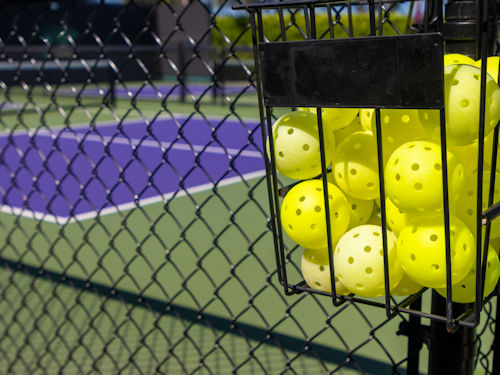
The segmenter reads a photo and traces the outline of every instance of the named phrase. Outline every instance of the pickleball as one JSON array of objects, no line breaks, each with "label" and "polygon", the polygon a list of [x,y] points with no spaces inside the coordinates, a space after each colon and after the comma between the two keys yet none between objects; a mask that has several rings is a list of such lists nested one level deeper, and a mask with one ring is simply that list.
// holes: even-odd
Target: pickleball
[{"label": "pickleball", "polygon": [[352,197],[365,200],[377,198],[379,195],[379,183],[378,172],[377,149],[376,141],[371,132],[367,131],[353,133],[345,139],[338,145],[333,158],[332,169],[336,184],[341,188],[343,192]]},{"label": "pickleball", "polygon": [[[359,108],[321,108],[322,119],[323,123],[330,128],[331,131],[335,131],[343,128],[350,124],[355,119],[359,112]],[[310,107],[300,107],[299,110],[312,112],[316,115],[318,109]]]},{"label": "pickleball", "polygon": [[459,64],[466,64],[475,66],[476,65],[476,61],[470,57],[462,54],[456,53],[449,53],[451,54],[446,54],[442,57],[444,57],[444,66]]},{"label": "pickleball", "polygon": [[[326,248],[322,249],[305,249],[301,261],[301,271],[304,279],[310,288],[330,293],[332,292],[328,250],[329,249]],[[335,276],[335,283],[336,293],[340,295],[346,295],[350,294],[349,290],[345,287],[337,276]]]},{"label": "pickleball", "polygon": [[[387,163],[385,169],[386,194],[396,206],[404,211],[415,211],[422,212],[440,210],[443,206],[443,189],[441,155],[441,145],[428,141],[413,141],[404,144],[394,151]],[[464,184],[464,169],[458,158],[452,153],[447,151],[448,179],[448,190],[451,198],[457,197]]]},{"label": "pickleball", "polygon": [[[475,171],[470,177],[466,179],[463,190],[460,192],[456,201],[455,213],[458,218],[463,221],[476,237],[477,226],[476,222],[477,218],[477,181],[478,175]],[[489,188],[491,177],[490,171],[483,171],[482,188],[482,210],[484,211],[487,205],[488,199]],[[500,237],[500,220],[496,219],[491,222],[490,238],[496,238]],[[497,202],[500,196],[500,173],[495,173],[494,202]]]},{"label": "pickleball", "polygon": [[[414,140],[423,140],[429,138],[427,134],[420,123],[418,111],[416,110],[404,109],[382,109],[380,113],[382,142],[384,157],[384,161],[386,161],[395,149],[405,143]],[[375,116],[371,116],[371,132],[376,138],[376,125]]]},{"label": "pickleball", "polygon": [[[317,119],[315,115],[310,112],[304,111],[294,111],[281,116],[273,125],[273,138],[276,164],[276,168],[280,173],[289,178],[303,180],[313,178],[322,173],[321,165],[320,146]],[[325,131],[323,137],[325,148],[325,157],[327,167],[331,162],[332,156],[335,149],[335,143],[332,131]],[[269,153],[269,145],[267,148]]]},{"label": "pickleball", "polygon": [[[433,288],[442,288],[446,286],[446,257],[444,220],[442,214],[418,216],[409,221],[407,225],[402,229],[398,238],[397,251],[397,256],[405,273],[414,281],[423,286]],[[456,284],[465,278],[471,269],[474,263],[476,247],[472,233],[463,222],[454,216],[450,214],[450,233],[451,277],[452,284]]]},{"label": "pickleball", "polygon": [[[498,77],[500,58],[499,56],[489,56],[487,59],[487,73],[492,77],[495,82],[498,82]],[[482,62],[482,60],[477,60],[474,65],[479,68],[481,68]]]},{"label": "pickleball", "polygon": [[[356,227],[350,230],[343,235],[337,245],[334,254],[334,265],[335,273],[346,288],[352,292],[364,297],[375,297],[383,295],[385,291],[384,260],[382,238],[382,229],[380,226],[367,224]],[[396,244],[397,238],[391,231],[387,231],[389,278],[390,289],[396,286],[400,281],[403,275],[403,271],[397,258],[396,252]]]},{"label": "pickleball", "polygon": [[[452,286],[452,301],[459,303],[472,303],[475,301],[476,293],[476,276],[477,268],[475,265],[464,279]],[[485,279],[484,280],[484,289],[483,296],[486,297],[493,291],[500,277],[500,263],[499,258],[494,249],[490,246],[488,250]],[[446,288],[439,288],[435,290],[446,299],[447,293]]]},{"label": "pickleball", "polygon": [[[481,69],[471,65],[462,64],[445,66],[444,73],[445,114],[446,134],[448,146],[459,146],[473,143],[478,140],[479,119],[480,109]],[[486,79],[485,108],[485,136],[493,130],[500,118],[500,89],[492,77],[487,74]],[[440,115],[438,110],[429,110],[419,110],[419,116],[421,124],[433,141],[440,141]]]},{"label": "pickleball", "polygon": [[[315,249],[324,248],[328,246],[326,217],[325,210],[323,185],[322,180],[316,179],[301,182],[296,185],[287,193],[282,202],[280,213],[282,225],[286,233],[294,242],[303,247]],[[328,182],[328,191],[330,219],[333,247],[345,232],[349,226],[350,214],[348,202],[344,194],[339,188]]]}]

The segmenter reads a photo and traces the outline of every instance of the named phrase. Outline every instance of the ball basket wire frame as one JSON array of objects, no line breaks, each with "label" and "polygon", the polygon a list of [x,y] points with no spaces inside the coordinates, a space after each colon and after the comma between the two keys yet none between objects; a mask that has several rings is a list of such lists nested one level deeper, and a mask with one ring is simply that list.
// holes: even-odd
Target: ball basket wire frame
[{"label": "ball basket wire frame", "polygon": [[[421,297],[427,288],[398,302],[390,293],[384,173],[381,115],[380,110],[385,108],[436,109],[440,111],[440,130],[442,177],[443,186],[448,187],[447,141],[445,128],[444,75],[443,57],[445,46],[443,35],[443,4],[441,0],[425,2],[424,22],[415,35],[382,36],[382,26],[377,27],[376,14],[381,18],[383,3],[372,1],[347,2],[323,0],[302,0],[274,3],[259,3],[234,6],[233,9],[244,9],[249,12],[252,35],[262,136],[263,140],[272,139],[273,107],[283,107],[295,109],[299,107],[316,107],[322,172],[318,178],[322,179],[328,243],[331,293],[316,290],[307,286],[306,282],[290,283],[287,273],[288,256],[285,248],[280,213],[280,200],[293,185],[281,188],[278,180],[273,142],[268,142],[269,152],[264,153],[270,214],[269,223],[273,236],[278,277],[286,295],[290,295],[305,292],[329,296],[336,307],[348,301],[384,308],[389,318],[401,313],[445,323],[448,331],[453,332],[462,326],[472,328],[479,325],[482,306],[496,294],[496,290],[483,298],[486,263],[492,220],[500,214],[500,203],[495,204],[494,189],[499,127],[494,128],[491,170],[487,209],[483,212],[482,199],[486,88],[486,57],[490,54],[491,36],[488,32],[488,21],[491,16],[487,1],[478,2],[477,15],[476,57],[481,59],[480,113],[478,135],[478,164],[476,220],[477,234],[485,227],[484,242],[480,235],[476,236],[476,264],[481,264],[476,275],[476,301],[457,312],[452,301],[450,224],[450,209],[448,189],[443,187],[443,208],[446,260],[446,307],[443,314],[422,311]],[[330,218],[327,177],[329,169],[325,159],[324,129],[321,111],[322,107],[343,108],[374,108],[376,130],[385,285],[385,298],[384,303],[352,294],[345,296],[336,293]],[[421,75],[409,83],[414,93],[408,98],[393,98],[393,103],[381,102],[380,91],[374,90],[372,96],[356,92],[357,101],[342,96],[342,87],[337,98],[312,98],[297,92],[280,93],[276,88],[276,81],[292,80],[291,87],[293,87],[297,72],[280,74],[283,70],[293,70],[293,62],[286,60],[286,53],[301,45],[313,47],[326,45],[333,53],[336,48],[356,48],[356,41],[374,43],[391,40],[404,44],[419,35],[413,46],[417,50],[431,52],[431,60],[420,61],[409,67],[417,77],[421,70],[434,75],[438,88],[437,92],[426,87],[419,89]],[[356,6],[368,6],[370,29],[370,36],[341,39],[335,39],[332,23],[332,10],[338,6],[348,8],[349,24],[352,25],[352,8]],[[306,28],[305,41],[287,41],[284,10],[303,14]],[[269,41],[266,37],[263,20],[263,12],[275,11],[278,15],[281,33],[277,41]],[[327,11],[330,29],[321,34],[316,27],[316,13],[318,9]],[[376,80],[371,86],[386,89],[384,78],[369,77]],[[348,74],[340,58],[336,72]],[[368,60],[366,71],[378,66],[379,62]],[[312,64],[309,70],[312,77],[320,70]],[[400,75],[396,79],[399,85],[407,84]],[[411,14],[408,14],[407,27],[411,21]],[[430,64],[429,69],[425,70],[426,64]],[[410,10],[415,4],[411,1]],[[388,2],[394,5],[398,1]]]}]

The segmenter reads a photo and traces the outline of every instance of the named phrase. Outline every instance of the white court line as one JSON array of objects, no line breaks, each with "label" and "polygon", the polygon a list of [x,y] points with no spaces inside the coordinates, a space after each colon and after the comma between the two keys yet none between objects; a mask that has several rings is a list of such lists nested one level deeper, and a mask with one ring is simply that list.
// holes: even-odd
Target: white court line
[{"label": "white court line", "polygon": [[[251,151],[245,150],[240,152],[240,150],[236,148],[227,148],[212,146],[204,147],[206,146],[185,144],[177,142],[168,142],[149,140],[144,140],[133,138],[92,135],[88,135],[76,133],[62,134],[61,133],[54,137],[60,138],[78,141],[78,142],[87,141],[102,143],[106,146],[116,144],[121,145],[147,147],[159,149],[159,146],[182,151],[194,151],[200,152],[202,151],[212,153],[221,154],[238,155],[255,158],[261,158],[264,156],[258,151]],[[53,135],[51,131],[42,130],[37,133],[37,136],[51,137]]]},{"label": "white court line", "polygon": [[[172,116],[166,112],[154,118],[141,118],[143,117],[128,119],[120,123],[123,126],[128,126],[138,124],[145,124],[146,121],[153,122],[161,121],[165,120],[182,122],[188,119],[203,120],[204,118],[199,115],[189,116],[185,114],[172,114]],[[66,129],[71,130],[90,129],[90,122],[86,122],[84,123],[71,124],[68,126],[64,124],[51,126],[46,129],[45,127],[41,129],[47,131]],[[0,131],[0,137],[7,137],[13,135],[32,135],[40,131],[39,128],[31,128],[29,129],[7,130]],[[95,129],[112,126],[117,127],[120,122],[119,120],[104,120],[106,121],[96,122],[94,126]],[[252,118],[241,118],[244,124],[255,124],[259,125],[259,119]],[[224,118],[213,116],[204,116],[207,120],[219,123]],[[224,123],[233,122],[240,124],[240,120],[234,117],[230,117],[224,120]],[[145,113],[153,115],[157,115],[157,112],[149,111],[142,111]]]},{"label": "white court line", "polygon": [[[110,207],[97,211],[91,211],[71,217],[57,216],[40,212],[8,206],[9,205],[0,205],[0,212],[11,214],[27,218],[39,220],[60,225],[83,221],[116,213],[125,211],[139,207],[143,207],[161,202],[166,203],[166,201],[174,196],[181,197],[190,194],[198,193],[212,189],[215,185],[212,183],[207,183],[183,190],[179,190],[176,194],[173,192],[142,199],[136,202],[130,202],[121,204],[117,206]],[[265,176],[265,170],[262,170],[248,173],[241,176],[236,176],[221,180],[216,187],[228,186],[245,180],[246,181],[260,177]]]}]

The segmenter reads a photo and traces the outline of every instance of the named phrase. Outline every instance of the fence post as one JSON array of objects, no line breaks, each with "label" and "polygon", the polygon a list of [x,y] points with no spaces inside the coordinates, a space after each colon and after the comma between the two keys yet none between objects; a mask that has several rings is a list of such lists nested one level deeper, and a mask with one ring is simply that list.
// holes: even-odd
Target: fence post
[{"label": "fence post", "polygon": [[[428,375],[440,375],[444,374],[463,375],[473,375],[476,352],[476,330],[472,328],[468,328],[462,327],[453,333],[449,333],[446,328],[446,323],[439,322],[433,319],[430,326],[429,347],[429,356]],[[432,313],[446,316],[446,300],[436,292],[432,291]],[[456,315],[459,315],[467,310],[471,306],[467,304],[453,304],[453,310]]]},{"label": "fence post", "polygon": [[[430,326],[429,349],[429,362],[428,375],[435,375],[447,373],[457,375],[472,375],[474,371],[474,366],[477,350],[476,329],[462,327],[453,333],[449,333],[446,328],[446,324],[436,321],[432,321]],[[445,16],[445,21],[443,25],[446,53],[458,53],[470,56],[476,59],[480,57],[480,23],[478,19],[481,1],[469,0],[449,0],[446,5]],[[496,13],[494,7],[490,11],[490,16],[488,24],[488,54],[492,53],[495,45],[497,28],[496,21]],[[434,291],[432,291],[432,313],[446,316],[446,300]],[[453,303],[452,308],[456,317],[474,305]],[[495,3],[490,1],[490,6]]]}]

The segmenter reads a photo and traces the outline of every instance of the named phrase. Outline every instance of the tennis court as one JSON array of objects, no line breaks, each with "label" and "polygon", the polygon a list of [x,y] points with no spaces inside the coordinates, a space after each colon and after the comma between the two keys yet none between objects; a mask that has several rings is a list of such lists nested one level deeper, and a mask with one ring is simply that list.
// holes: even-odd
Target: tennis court
[{"label": "tennis court", "polygon": [[[327,12],[318,11],[316,25],[306,20],[312,8],[285,9],[274,17],[271,11],[263,10],[264,29],[253,35],[246,12],[238,16],[229,3],[120,1],[38,2],[31,4],[5,4],[0,11],[0,38],[5,45],[1,58],[4,69],[0,89],[0,374],[212,374],[216,375],[307,374],[406,374],[411,356],[421,356],[414,369],[426,374],[429,350],[408,345],[424,341],[426,333],[413,330],[405,313],[388,318],[384,309],[349,301],[336,308],[328,297],[308,292],[286,296],[279,282],[271,224],[257,91],[259,77],[254,68],[252,36],[271,41],[309,39],[314,31],[323,37],[354,36],[368,26],[365,7],[359,11],[329,2]],[[489,373],[496,308],[488,302],[478,334],[477,374]],[[289,283],[301,283],[301,248],[285,237],[285,260]],[[387,16],[379,26],[381,32],[411,25],[401,13],[411,9],[405,6],[387,14],[384,2],[374,5]],[[291,109],[272,108],[274,120]],[[430,292],[422,298],[425,312],[431,307]],[[284,186],[294,182],[280,175],[278,183]],[[429,319],[422,318],[420,323],[430,325]],[[372,301],[383,303],[383,296]]]},{"label": "tennis court", "polygon": [[[2,249],[3,277],[27,288],[36,280],[35,305],[50,310],[51,320],[21,299],[16,302],[17,295],[31,292],[7,287],[4,303],[12,315],[22,323],[9,327],[3,345],[17,347],[17,369],[27,369],[46,340],[65,348],[61,358],[44,357],[44,366],[48,368],[66,360],[77,338],[83,335],[103,372],[119,363],[131,371],[144,363],[177,373],[195,371],[203,352],[209,369],[220,368],[223,374],[241,365],[241,373],[259,373],[282,367],[288,358],[293,368],[324,369],[314,358],[318,355],[333,366],[344,366],[341,373],[350,374],[359,366],[373,368],[374,373],[389,366],[377,358],[384,353],[380,344],[366,342],[361,332],[369,328],[389,332],[398,323],[386,322],[384,314],[372,309],[356,309],[357,318],[365,321],[355,332],[327,332],[320,322],[331,308],[329,301],[317,301],[314,308],[302,302],[305,296],[295,298],[294,316],[297,322],[282,319],[281,308],[269,310],[270,305],[288,306],[280,290],[262,283],[275,272],[271,238],[261,236],[266,232],[267,198],[264,176],[261,137],[257,119],[225,117],[225,106],[209,104],[220,117],[173,114],[116,121],[61,125],[37,129],[35,124],[27,124],[25,129],[5,133],[0,138],[3,162],[1,167],[3,227],[8,239]],[[68,371],[80,372],[95,363],[80,348],[68,365]],[[82,324],[54,328],[67,306],[74,305],[70,318]],[[345,346],[362,345],[352,366],[343,364]],[[160,361],[162,348],[154,342],[166,338],[174,349],[164,364]],[[304,357],[302,339],[321,331],[314,347]],[[335,314],[335,320],[350,325],[353,306],[346,307]],[[27,348],[15,339],[22,336],[17,329],[33,337]],[[127,350],[123,350],[123,342],[112,337],[117,328],[124,334]],[[250,361],[245,355],[248,345],[256,349],[256,357]],[[222,355],[212,347],[215,339],[229,353]],[[114,326],[128,314],[133,314],[127,325]],[[37,316],[43,321],[43,331],[50,340],[39,333]],[[98,356],[108,345],[111,354]],[[295,262],[301,262],[298,249],[294,254]],[[127,102],[119,100],[117,112]],[[139,341],[147,335],[147,347]],[[146,307],[137,305],[139,301],[147,301]],[[144,102],[145,110],[155,104]],[[274,326],[272,338],[267,333]],[[54,295],[53,285],[59,285]]]}]

